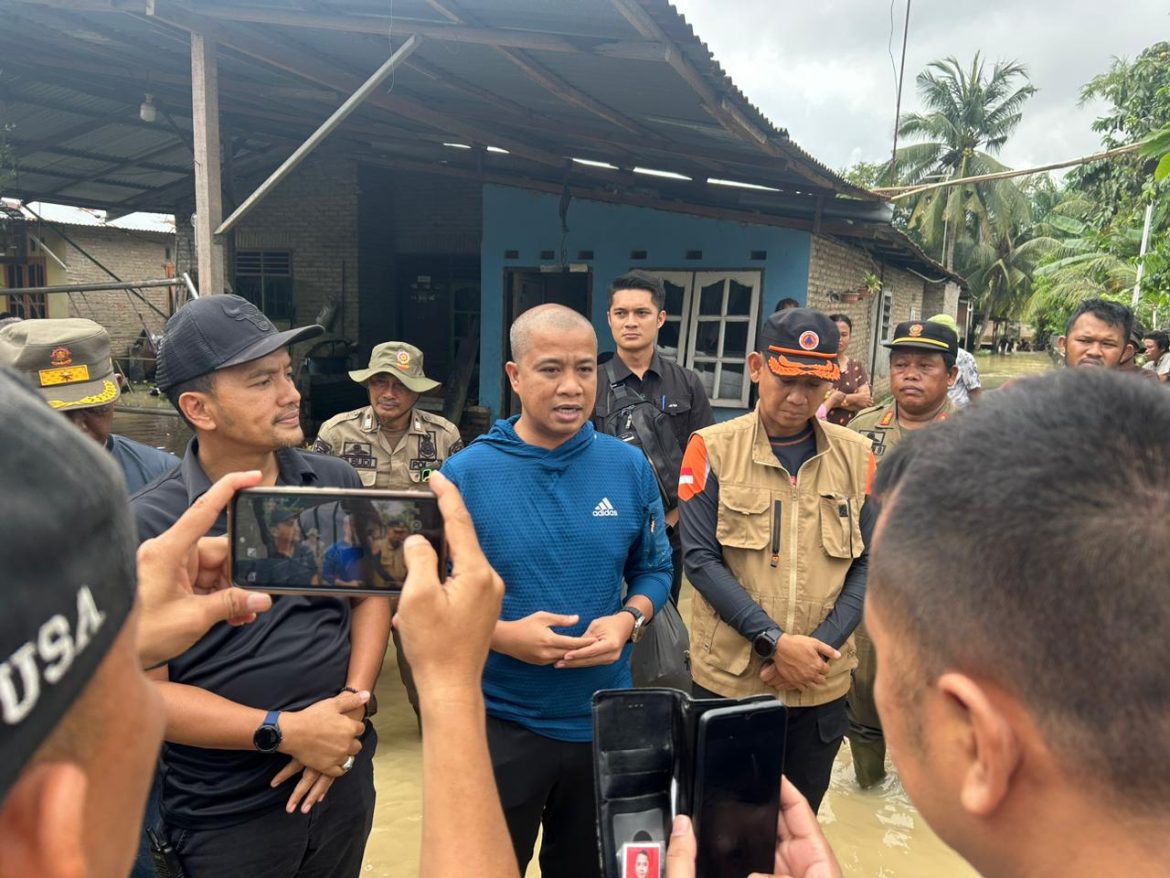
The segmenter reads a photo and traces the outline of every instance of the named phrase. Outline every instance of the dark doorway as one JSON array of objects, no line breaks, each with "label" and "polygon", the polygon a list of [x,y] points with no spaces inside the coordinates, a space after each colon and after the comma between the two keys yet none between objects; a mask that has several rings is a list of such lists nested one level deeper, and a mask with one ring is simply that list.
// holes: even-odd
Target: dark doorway
[{"label": "dark doorway", "polygon": [[[511,359],[511,350],[506,331],[516,317],[533,307],[547,303],[562,304],[580,313],[591,321],[591,285],[592,273],[588,271],[551,271],[535,269],[505,269],[504,276],[505,304],[505,334],[503,345],[506,361]],[[502,391],[503,417],[508,417],[521,411],[519,400],[512,391],[509,381],[505,372]]]}]

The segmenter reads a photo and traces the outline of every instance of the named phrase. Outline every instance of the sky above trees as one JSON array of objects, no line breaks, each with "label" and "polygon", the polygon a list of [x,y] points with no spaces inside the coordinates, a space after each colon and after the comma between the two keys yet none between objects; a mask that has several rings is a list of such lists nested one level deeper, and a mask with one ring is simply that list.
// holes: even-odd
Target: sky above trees
[{"label": "sky above trees", "polygon": [[[786,128],[797,143],[828,165],[842,169],[860,160],[884,161],[889,159],[894,117],[895,81],[889,51],[898,62],[906,0],[893,0],[894,32],[890,39],[890,3],[885,0],[820,0],[814,4],[780,0],[671,0],[748,98],[779,127]],[[1100,136],[1089,127],[1104,105],[1096,102],[1078,108],[1080,90],[1092,77],[1107,70],[1113,56],[1132,57],[1170,33],[1170,8],[1164,0],[1037,0],[1025,4],[1016,0],[913,0],[903,93],[903,113],[920,109],[914,79],[930,60],[950,55],[967,60],[981,50],[991,64],[1000,58],[1023,62],[1038,93],[1027,103],[1022,122],[999,157],[1009,167],[1028,167],[1083,155],[1099,149]]]}]

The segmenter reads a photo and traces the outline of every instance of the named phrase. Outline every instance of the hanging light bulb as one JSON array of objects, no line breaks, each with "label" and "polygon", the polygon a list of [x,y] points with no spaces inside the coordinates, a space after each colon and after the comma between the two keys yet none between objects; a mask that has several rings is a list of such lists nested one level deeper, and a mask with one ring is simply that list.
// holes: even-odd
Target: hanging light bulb
[{"label": "hanging light bulb", "polygon": [[142,121],[148,123],[152,123],[156,121],[157,115],[157,111],[153,101],[153,95],[145,92],[144,99],[139,108],[139,116]]}]

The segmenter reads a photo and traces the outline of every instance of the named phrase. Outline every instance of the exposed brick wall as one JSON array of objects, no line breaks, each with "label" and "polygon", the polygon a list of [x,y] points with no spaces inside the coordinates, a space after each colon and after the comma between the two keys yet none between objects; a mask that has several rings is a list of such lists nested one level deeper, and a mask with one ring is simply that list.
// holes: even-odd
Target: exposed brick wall
[{"label": "exposed brick wall", "polygon": [[[356,163],[322,153],[311,156],[259,203],[235,228],[229,248],[228,281],[233,286],[231,256],[237,250],[278,250],[291,252],[296,324],[310,323],[324,304],[331,298],[341,305],[344,264],[344,313],[338,316],[332,327],[332,336],[358,337],[358,188]],[[176,260],[178,272],[195,272],[196,258],[193,229],[189,220],[193,207],[189,203],[176,208],[177,227]],[[237,182],[236,191],[249,194],[261,180]]]},{"label": "exposed brick wall", "polygon": [[[890,325],[915,317],[923,317],[923,298],[925,282],[920,278],[904,270],[880,263],[862,248],[821,236],[814,236],[812,242],[808,289],[808,305],[826,312],[847,314],[853,322],[853,334],[849,352],[851,356],[859,358],[870,372],[875,398],[888,392],[888,370],[883,348],[878,350],[875,363],[873,352],[880,326],[879,311],[883,295],[893,295]],[[883,294],[876,297],[866,297],[855,303],[840,302],[836,296],[859,288],[865,275],[871,271],[883,278]]]},{"label": "exposed brick wall", "polygon": [[[164,233],[141,232],[110,228],[67,227],[66,232],[73,241],[125,281],[158,279],[166,276],[167,250],[174,256],[175,236]],[[141,333],[144,321],[153,333],[161,332],[166,319],[132,294],[121,290],[69,295],[68,316],[92,319],[105,327],[110,334],[113,353],[117,356],[126,355],[129,344]],[[49,245],[67,265],[64,283],[105,283],[113,281],[111,277],[73,245],[58,238]],[[170,314],[170,293],[167,287],[140,290],[140,294],[165,314]]]}]

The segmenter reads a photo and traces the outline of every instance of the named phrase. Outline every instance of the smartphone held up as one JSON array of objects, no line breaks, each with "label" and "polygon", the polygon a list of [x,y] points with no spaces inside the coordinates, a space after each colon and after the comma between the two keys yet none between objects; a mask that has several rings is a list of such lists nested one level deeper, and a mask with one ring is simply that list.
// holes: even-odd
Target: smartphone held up
[{"label": "smartphone held up", "polygon": [[273,487],[246,489],[234,496],[229,511],[232,580],[239,587],[274,593],[322,595],[392,595],[400,593],[406,576],[404,541],[409,535],[419,533],[431,542],[439,558],[440,576],[446,568],[442,519],[435,496],[431,493],[356,489]]}]

